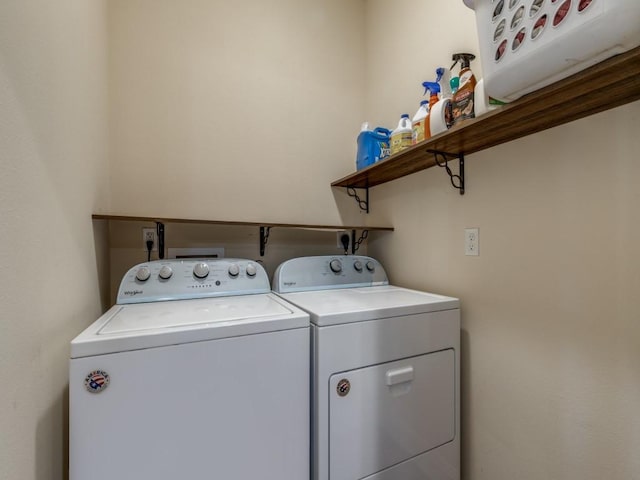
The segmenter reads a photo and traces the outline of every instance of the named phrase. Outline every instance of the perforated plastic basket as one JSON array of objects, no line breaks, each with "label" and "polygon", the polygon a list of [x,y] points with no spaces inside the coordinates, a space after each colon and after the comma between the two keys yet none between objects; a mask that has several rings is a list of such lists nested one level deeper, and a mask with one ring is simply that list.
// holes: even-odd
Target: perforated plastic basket
[{"label": "perforated plastic basket", "polygon": [[624,52],[640,45],[640,0],[463,0],[466,5],[475,10],[485,90],[492,97],[506,101],[512,101],[525,94],[560,80],[616,54]]}]

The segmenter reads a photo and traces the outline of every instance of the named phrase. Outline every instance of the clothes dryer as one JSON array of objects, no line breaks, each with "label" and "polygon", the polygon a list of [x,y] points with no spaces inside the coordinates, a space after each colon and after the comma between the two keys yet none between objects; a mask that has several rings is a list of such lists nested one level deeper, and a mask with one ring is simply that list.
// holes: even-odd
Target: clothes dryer
[{"label": "clothes dryer", "polygon": [[283,298],[309,313],[311,318],[312,360],[312,479],[317,480],[460,480],[460,312],[458,299],[389,285],[387,276],[381,264],[372,258],[363,256],[318,256],[292,259],[281,264],[274,275],[272,287]]},{"label": "clothes dryer", "polygon": [[116,304],[71,342],[70,379],[70,480],[107,480],[122,479],[161,480],[217,478],[222,479],[301,480],[309,477],[309,315],[271,292],[268,276],[261,266],[248,260],[158,261],[138,265],[127,272],[120,286]]}]

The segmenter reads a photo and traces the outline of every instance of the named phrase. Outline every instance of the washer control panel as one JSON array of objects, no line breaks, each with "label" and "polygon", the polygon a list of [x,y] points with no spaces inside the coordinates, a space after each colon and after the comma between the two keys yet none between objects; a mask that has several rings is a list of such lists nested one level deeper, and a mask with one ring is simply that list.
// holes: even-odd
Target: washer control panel
[{"label": "washer control panel", "polygon": [[388,279],[383,267],[377,260],[366,256],[350,255],[352,256],[316,256],[295,258],[284,262],[277,269],[274,275],[272,289],[279,293],[314,290],[361,287],[380,285],[388,285]]},{"label": "washer control panel", "polygon": [[270,292],[269,278],[262,265],[254,261],[242,259],[201,259],[199,260],[160,260],[139,264],[131,268],[122,279],[117,298],[117,304],[140,303],[221,296],[266,293]]}]

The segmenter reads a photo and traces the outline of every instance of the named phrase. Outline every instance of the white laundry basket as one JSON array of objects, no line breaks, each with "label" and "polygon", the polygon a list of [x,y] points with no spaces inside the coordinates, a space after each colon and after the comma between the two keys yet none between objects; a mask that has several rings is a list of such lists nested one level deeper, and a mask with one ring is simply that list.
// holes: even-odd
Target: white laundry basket
[{"label": "white laundry basket", "polygon": [[640,45],[640,0],[463,0],[466,5],[475,10],[485,88],[491,97],[505,101],[512,101],[523,95],[560,80],[616,54],[624,52]]}]

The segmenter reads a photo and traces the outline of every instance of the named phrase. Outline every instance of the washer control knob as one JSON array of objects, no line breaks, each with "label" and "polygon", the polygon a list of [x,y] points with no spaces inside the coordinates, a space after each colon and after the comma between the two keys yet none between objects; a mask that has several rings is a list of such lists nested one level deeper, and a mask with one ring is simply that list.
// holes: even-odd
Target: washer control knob
[{"label": "washer control knob", "polygon": [[146,266],[141,266],[136,272],[136,279],[139,281],[144,282],[148,280],[150,276],[150,269]]},{"label": "washer control knob", "polygon": [[336,273],[340,273],[342,270],[342,265],[340,261],[340,260],[335,259],[330,261],[330,268],[332,272]]},{"label": "washer control knob", "polygon": [[172,276],[173,272],[171,267],[167,265],[163,265],[159,272],[159,277],[164,280],[167,280]]},{"label": "washer control knob", "polygon": [[236,264],[234,263],[230,265],[228,269],[228,272],[231,277],[236,277],[239,275],[240,271],[239,266]]},{"label": "washer control knob", "polygon": [[363,266],[361,261],[357,260],[356,260],[353,265],[355,270],[358,272],[362,272],[363,270]]},{"label": "washer control knob", "polygon": [[255,265],[256,264],[249,263],[246,268],[246,272],[247,276],[252,277],[254,277],[257,273],[257,269]]},{"label": "washer control knob", "polygon": [[375,270],[375,265],[373,261],[367,261],[366,266],[366,267],[368,271],[373,273]]},{"label": "washer control knob", "polygon": [[194,266],[193,271],[194,276],[198,278],[203,279],[207,277],[209,273],[209,268],[208,264],[201,262],[202,263],[198,263]]}]

